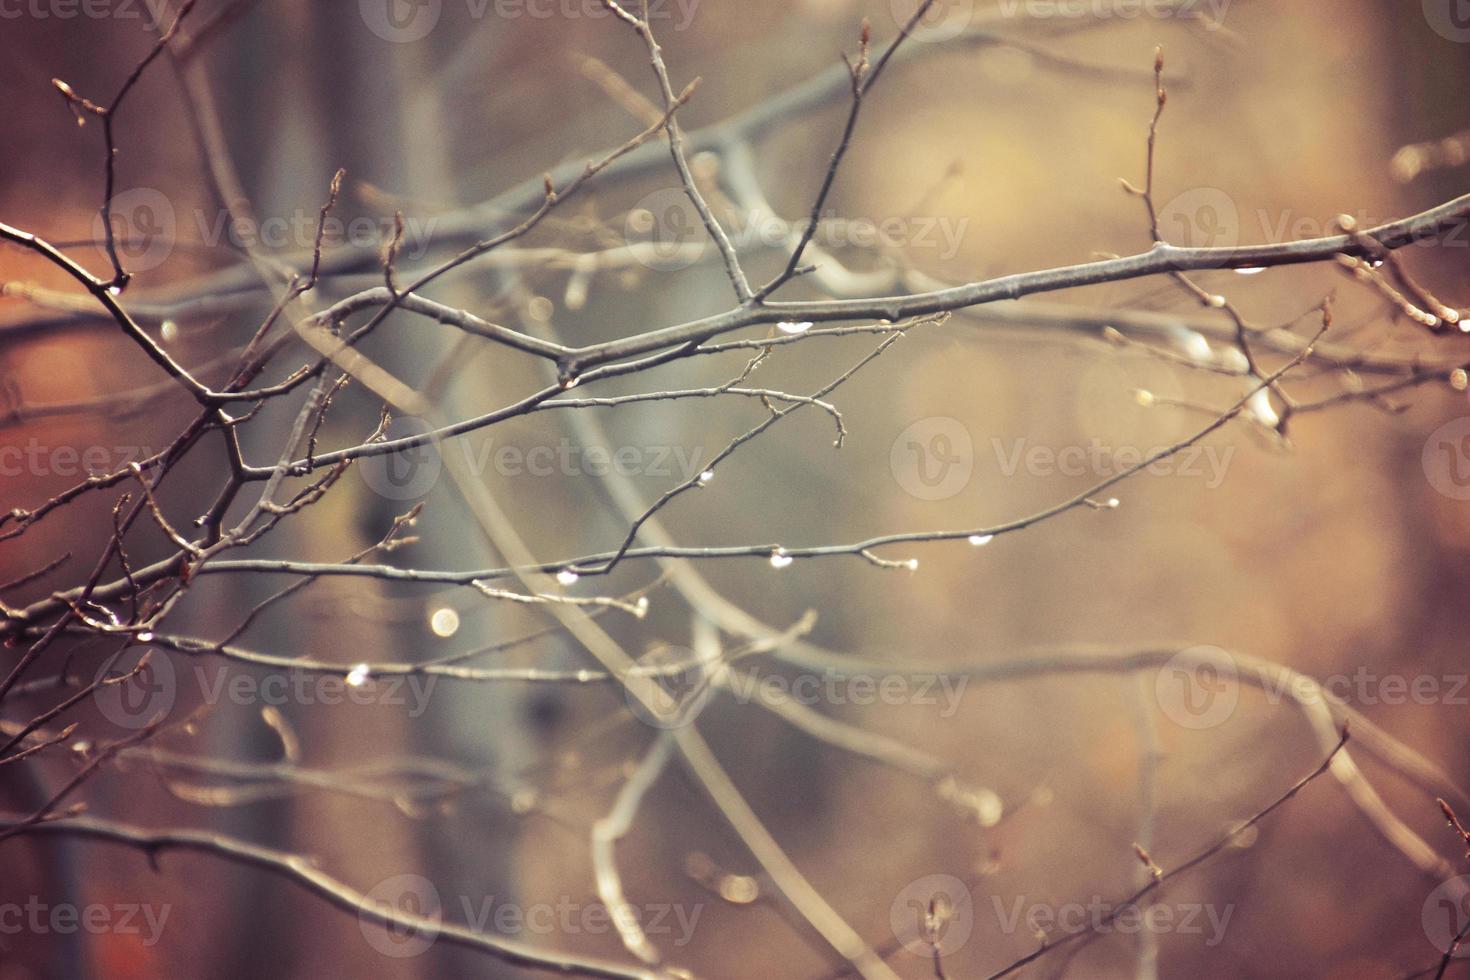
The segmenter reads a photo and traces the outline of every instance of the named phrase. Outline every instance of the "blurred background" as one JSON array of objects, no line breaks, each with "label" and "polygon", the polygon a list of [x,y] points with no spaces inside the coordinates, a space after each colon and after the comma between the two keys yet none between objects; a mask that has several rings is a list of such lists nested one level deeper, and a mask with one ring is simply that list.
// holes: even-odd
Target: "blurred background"
[{"label": "blurred background", "polygon": [[[812,884],[901,977],[936,975],[906,923],[938,874],[964,885],[942,952],[947,977],[986,976],[1037,947],[1028,915],[1115,903],[1141,885],[1136,841],[1167,871],[1267,805],[1325,755],[1290,700],[1243,687],[1231,709],[1196,725],[1151,671],[1062,674],[917,692],[926,665],[1013,662],[1068,643],[1120,649],[1215,646],[1343,682],[1334,692],[1459,781],[1467,778],[1470,504],[1425,469],[1430,435],[1468,414],[1462,385],[1438,381],[1398,392],[1388,406],[1351,402],[1294,417],[1283,439],[1260,407],[1207,438],[1195,461],[1108,488],[1116,508],[1082,508],[976,548],[963,541],[883,549],[919,569],[882,569],[858,558],[700,563],[714,590],[778,629],[815,611],[814,645],[899,666],[904,695],[872,700],[839,683],[806,707],[944,762],[926,777],[847,752],[728,692],[712,696],[697,724],[733,781]],[[975,3],[942,4],[869,96],[818,242],[858,277],[952,284],[1147,249],[1148,216],[1118,180],[1142,183],[1155,47],[1163,48],[1170,95],[1158,136],[1156,191],[1166,237],[1180,244],[1245,244],[1326,235],[1340,212],[1371,226],[1428,208],[1465,191],[1467,112],[1470,27],[1435,2],[1196,3],[1203,20],[1130,4]],[[563,163],[595,159],[647,125],[640,100],[660,101],[642,42],[595,4],[199,2],[182,29],[199,47],[151,65],[115,121],[129,302],[177,359],[198,366],[247,341],[272,303],[262,290],[230,303],[174,306],[204,283],[258,283],[252,264],[307,251],[333,172],[346,169],[332,254],[365,257],[306,297],[312,310],[382,279],[373,258],[396,209],[408,220],[401,266],[421,269],[500,216],[466,210]],[[832,395],[848,432],[837,450],[830,417],[805,409],[723,463],[708,487],[675,500],[660,516],[679,544],[844,543],[893,532],[990,526],[1038,512],[1112,475],[1120,460],[1189,436],[1242,395],[1241,381],[1181,364],[1201,345],[1223,358],[1230,321],[1157,277],[1033,298],[1044,311],[921,324]],[[430,881],[448,921],[495,909],[572,908],[572,927],[518,929],[528,943],[633,962],[612,930],[578,917],[598,904],[587,838],[656,734],[611,686],[454,682],[343,704],[312,695],[214,697],[212,682],[251,669],[170,654],[172,716],[205,713],[154,743],[158,750],[258,765],[282,760],[282,727],[299,742],[299,766],[333,773],[409,757],[454,771],[451,790],[417,796],[391,775],[368,775],[366,792],[265,780],[265,791],[132,755],[85,786],[90,813],[147,827],[205,827],[306,856],[363,892],[407,874]],[[1176,917],[1150,940],[1116,930],[1039,959],[1029,975],[1384,978],[1436,960],[1431,876],[1375,834],[1332,778],[1322,778],[1218,856],[1152,897]],[[525,971],[452,946],[386,934],[275,877],[192,853],[159,856],[55,836],[5,840],[0,903],[167,908],[160,934],[25,928],[0,936],[0,977],[519,976]],[[581,345],[716,313],[734,304],[724,271],[687,222],[666,155],[655,168],[593,184],[520,245],[539,252],[514,266],[473,262],[426,293],[495,321]],[[0,12],[5,134],[0,219],[57,242],[99,275],[103,144],[96,121],[78,127],[51,79],[102,103],[153,45],[144,4],[28,2]],[[8,414],[4,507],[33,507],[78,480],[76,453],[97,446],[108,469],[167,445],[191,416],[188,399],[27,419],[16,407],[86,400],[160,381],[153,366],[108,322],[69,315],[36,289],[77,290],[35,255],[0,249],[0,360]],[[669,965],[711,977],[831,975],[843,965],[792,912],[687,771],[670,763],[617,850],[625,888]],[[659,402],[600,411],[592,431],[546,412],[461,439],[469,472],[541,561],[615,548],[628,527],[584,457],[540,473],[514,461],[538,446],[633,450],[627,484],[645,506],[766,415],[757,400]],[[856,52],[862,18],[884,44],[913,5],[852,0],[668,0],[650,14],[676,88],[703,79],[679,120],[692,131],[766,104]],[[552,621],[467,592],[344,579],[319,582],[263,617],[240,642],[251,649],[338,663],[433,660],[522,636]],[[420,499],[419,541],[390,560],[435,569],[502,565],[446,467],[426,456],[407,469],[365,466],[258,554],[334,562],[369,545]],[[1466,358],[1465,341],[1390,316],[1377,292],[1329,264],[1196,276],[1257,324],[1315,332],[1314,305],[1335,293],[1334,342],[1357,353],[1436,364]],[[399,311],[364,350],[451,419],[492,410],[546,383],[539,364]],[[841,88],[821,106],[780,112],[752,139],[749,169],[776,215],[804,217],[847,113]],[[114,497],[95,497],[0,545],[0,581],[106,539]],[[218,638],[287,578],[216,576],[200,580],[169,623],[181,634]],[[864,335],[779,347],[751,383],[809,394],[877,345]],[[656,584],[647,617],[599,620],[633,657],[698,646],[688,603]],[[1470,871],[1430,797],[1388,768],[1358,758],[1389,806],[1460,872]],[[689,361],[591,390],[603,394],[720,384],[740,372],[748,352]],[[1463,229],[1456,245],[1406,249],[1406,264],[1451,306],[1470,294]],[[193,453],[161,498],[185,522],[210,501],[226,462],[213,443]],[[581,647],[557,631],[471,663],[561,670],[595,666]],[[64,753],[0,778],[4,810],[28,813],[77,769]],[[380,400],[350,388],[323,440],[346,446],[370,430]],[[694,161],[734,229],[760,227],[721,160]],[[1324,371],[1285,386],[1305,402],[1384,382],[1371,372]],[[278,406],[250,426],[247,457],[274,461],[295,407]],[[51,652],[52,670],[90,679],[112,650],[94,642]],[[1147,314],[1149,345],[1107,343],[1101,328],[1123,310]],[[632,562],[584,594],[649,588],[658,569]],[[575,258],[648,239],[680,245],[657,260]],[[84,704],[75,716],[94,743],[127,733],[104,709]],[[741,250],[756,282],[779,272],[785,256],[752,240]],[[741,671],[791,686],[802,669],[756,656]],[[248,197],[260,234],[231,223],[218,188]],[[12,604],[76,582],[74,568],[6,597]],[[1101,448],[1075,473],[1044,462],[1071,447]],[[1433,695],[1396,697],[1392,678],[1434,680]],[[170,553],[166,539],[141,536],[137,563]],[[824,298],[823,282],[797,281],[781,298]],[[211,92],[219,131],[186,99]],[[887,222],[890,234],[874,248],[853,232]],[[6,712],[22,721],[49,703],[38,696]],[[212,176],[198,135],[225,151]]]}]

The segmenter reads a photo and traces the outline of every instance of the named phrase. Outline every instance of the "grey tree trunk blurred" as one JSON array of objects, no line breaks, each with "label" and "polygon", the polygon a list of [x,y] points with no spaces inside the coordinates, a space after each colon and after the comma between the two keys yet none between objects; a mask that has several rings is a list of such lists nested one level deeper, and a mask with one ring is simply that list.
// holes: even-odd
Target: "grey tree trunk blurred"
[{"label": "grey tree trunk blurred", "polygon": [[[237,33],[237,42],[218,49],[229,59],[215,71],[225,123],[241,176],[260,217],[315,212],[337,166],[349,172],[340,207],[349,215],[361,207],[349,188],[359,179],[414,200],[453,205],[459,202],[436,100],[434,49],[429,43],[389,45],[365,30],[343,31],[340,9],[302,6],[252,17]],[[447,919],[462,917],[461,898],[492,894],[501,902],[513,895],[514,826],[500,802],[470,795],[459,802],[451,820],[432,815],[415,824],[373,812],[385,803],[360,803],[361,820],[375,826],[373,847],[336,873],[366,890],[384,878],[420,873],[437,885]],[[520,740],[520,696],[513,687],[471,685],[457,689],[435,687],[430,710],[418,719],[380,717],[401,753],[443,757],[492,771],[515,771],[528,752]],[[218,960],[237,976],[367,974],[384,965],[370,947],[326,948],[300,932],[267,896],[278,883],[262,878],[232,895],[237,910],[217,921],[251,921],[249,930],[232,930]],[[408,599],[379,595],[381,607],[362,621],[273,618],[255,637],[260,646],[330,659],[396,661],[422,659],[437,640],[427,626],[436,598],[429,592]],[[445,476],[428,493],[433,517],[420,523],[414,560],[427,567],[464,568],[491,565],[492,553]],[[453,351],[456,336],[416,323],[389,324],[374,357],[412,387]],[[377,496],[359,477],[349,476],[356,518],[352,540],[326,538],[335,522],[301,528],[322,555],[346,555],[376,540],[415,500]],[[352,840],[358,827],[311,825],[299,804],[270,821],[249,811],[228,811],[219,818],[230,833],[308,851],[326,839]],[[349,765],[370,762],[352,731],[330,729],[309,705],[296,707],[291,717],[310,756]],[[266,754],[275,750],[274,738],[257,720],[241,713],[238,728],[213,727],[213,752]],[[458,950],[436,949],[432,964],[436,974],[469,975],[478,957]],[[281,585],[244,582],[224,606],[244,610]],[[458,417],[473,410],[453,388],[439,410]],[[473,308],[478,304],[472,285],[447,292],[447,301]],[[425,959],[395,964],[405,975],[431,969]],[[248,446],[255,459],[273,459],[280,445]],[[391,845],[384,848],[380,827],[395,827]],[[465,615],[466,623],[482,627],[488,617]],[[262,947],[261,934],[285,940]]]}]

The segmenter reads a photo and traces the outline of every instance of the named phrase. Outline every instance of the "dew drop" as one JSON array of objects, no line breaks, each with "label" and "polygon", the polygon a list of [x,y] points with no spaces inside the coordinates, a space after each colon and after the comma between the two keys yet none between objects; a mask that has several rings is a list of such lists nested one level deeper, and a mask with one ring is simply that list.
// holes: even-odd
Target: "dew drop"
[{"label": "dew drop", "polygon": [[777,549],[770,554],[770,563],[773,568],[781,569],[789,566],[794,559],[781,549]]},{"label": "dew drop", "polygon": [[721,898],[732,904],[743,905],[755,902],[760,896],[759,884],[755,878],[743,875],[725,875],[719,878],[718,889]]},{"label": "dew drop", "polygon": [[997,826],[1001,821],[1004,815],[1004,805],[998,794],[988,789],[980,789],[973,794],[973,802],[977,818],[981,826],[988,828]]},{"label": "dew drop", "polygon": [[911,571],[917,571],[919,566],[919,562],[917,558],[913,558],[906,561],[904,566]]},{"label": "dew drop", "polygon": [[1110,497],[1104,502],[1104,506],[1109,509],[1117,509],[1120,505],[1120,500],[1116,497]]},{"label": "dew drop", "polygon": [[1259,829],[1255,825],[1242,828],[1233,835],[1230,840],[1230,846],[1240,849],[1248,849],[1255,845],[1259,838]]},{"label": "dew drop", "polygon": [[122,287],[118,285],[112,285],[107,288],[107,291],[110,295],[115,297],[121,295],[122,291]]},{"label": "dew drop", "polygon": [[1241,268],[1237,268],[1235,272],[1240,275],[1247,276],[1257,275],[1265,271],[1265,267],[1245,267]]},{"label": "dew drop", "polygon": [[1252,418],[1264,427],[1274,428],[1280,424],[1280,417],[1271,402],[1268,391],[1263,388],[1254,393],[1249,399],[1248,410]]},{"label": "dew drop", "polygon": [[446,638],[451,637],[457,632],[460,626],[460,617],[456,610],[450,607],[441,607],[432,613],[430,619],[430,628],[435,635]]},{"label": "dew drop", "polygon": [[141,643],[149,643],[153,641],[154,637],[154,633],[145,631],[137,634],[137,640]]},{"label": "dew drop", "polygon": [[564,586],[569,586],[575,584],[579,579],[579,574],[571,568],[564,568],[557,573],[556,578],[559,583]]},{"label": "dew drop", "polygon": [[813,326],[812,322],[808,321],[784,321],[777,324],[779,330],[789,335],[797,335],[805,332]]},{"label": "dew drop", "polygon": [[1208,363],[1213,360],[1214,354],[1208,340],[1201,334],[1195,331],[1188,331],[1183,343],[1185,354],[1197,363]]},{"label": "dew drop", "polygon": [[703,471],[699,476],[697,481],[700,486],[705,486],[714,478],[714,472],[712,469]]},{"label": "dew drop", "polygon": [[636,613],[637,618],[642,619],[646,614],[649,608],[649,599],[645,596],[641,596],[635,605]]},{"label": "dew drop", "polygon": [[989,544],[994,538],[994,534],[976,534],[969,536],[968,541],[973,546],[980,547]]},{"label": "dew drop", "polygon": [[1452,388],[1457,391],[1465,391],[1470,385],[1470,377],[1465,369],[1456,369],[1449,375],[1449,382]]},{"label": "dew drop", "polygon": [[1220,359],[1223,366],[1236,373],[1245,373],[1249,368],[1249,363],[1243,352],[1233,346],[1222,350]]},{"label": "dew drop", "polygon": [[179,331],[178,325],[175,321],[166,319],[160,325],[160,337],[166,343],[171,343],[178,339]]},{"label": "dew drop", "polygon": [[359,688],[365,685],[368,681],[370,676],[369,671],[369,666],[365,663],[359,663],[350,670],[345,679],[348,686],[355,688]]},{"label": "dew drop", "polygon": [[1144,389],[1136,389],[1134,393],[1134,397],[1137,404],[1141,407],[1149,407],[1155,404],[1155,396],[1151,391]]}]

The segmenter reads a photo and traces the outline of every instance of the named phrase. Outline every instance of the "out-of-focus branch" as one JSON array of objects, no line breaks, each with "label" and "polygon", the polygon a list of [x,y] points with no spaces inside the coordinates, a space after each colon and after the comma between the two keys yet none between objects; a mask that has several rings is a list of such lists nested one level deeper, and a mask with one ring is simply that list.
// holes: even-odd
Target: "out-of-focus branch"
[{"label": "out-of-focus branch", "polygon": [[518,941],[481,932],[434,917],[396,908],[369,896],[321,870],[314,861],[297,854],[270,849],[218,833],[189,830],[151,830],[111,821],[81,816],[26,826],[12,816],[0,817],[0,825],[6,832],[60,834],[125,845],[143,851],[155,864],[159,855],[169,851],[192,851],[261,870],[286,879],[319,898],[370,923],[472,949],[513,965],[572,975],[634,980],[661,980],[660,974],[603,960],[545,951]]}]

